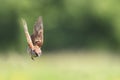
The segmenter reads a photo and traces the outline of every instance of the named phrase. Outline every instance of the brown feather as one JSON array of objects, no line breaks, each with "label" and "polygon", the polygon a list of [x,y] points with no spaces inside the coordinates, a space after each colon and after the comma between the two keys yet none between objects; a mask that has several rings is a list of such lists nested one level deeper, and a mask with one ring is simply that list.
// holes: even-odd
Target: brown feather
[{"label": "brown feather", "polygon": [[35,45],[36,45],[40,47],[43,45],[43,26],[42,17],[40,16],[34,26],[33,35],[32,33],[31,38],[34,46]]}]

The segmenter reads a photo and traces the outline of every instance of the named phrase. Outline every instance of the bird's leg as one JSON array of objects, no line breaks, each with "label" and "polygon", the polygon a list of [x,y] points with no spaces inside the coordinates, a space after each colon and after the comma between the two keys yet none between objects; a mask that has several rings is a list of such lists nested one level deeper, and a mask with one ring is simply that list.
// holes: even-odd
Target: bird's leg
[{"label": "bird's leg", "polygon": [[33,56],[31,56],[31,59],[34,60]]}]

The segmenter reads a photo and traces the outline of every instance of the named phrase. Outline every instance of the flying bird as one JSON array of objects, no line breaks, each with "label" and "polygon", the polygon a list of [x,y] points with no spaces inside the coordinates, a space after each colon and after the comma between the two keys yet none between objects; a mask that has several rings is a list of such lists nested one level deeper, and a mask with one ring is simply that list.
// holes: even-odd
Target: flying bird
[{"label": "flying bird", "polygon": [[40,56],[42,52],[41,48],[43,44],[43,26],[42,17],[40,16],[36,22],[33,29],[33,34],[31,35],[29,34],[27,24],[25,20],[26,19],[22,19],[23,26],[24,28],[25,35],[27,40],[28,48],[28,52],[30,53],[32,61],[33,59],[34,61],[34,57],[39,57]]}]

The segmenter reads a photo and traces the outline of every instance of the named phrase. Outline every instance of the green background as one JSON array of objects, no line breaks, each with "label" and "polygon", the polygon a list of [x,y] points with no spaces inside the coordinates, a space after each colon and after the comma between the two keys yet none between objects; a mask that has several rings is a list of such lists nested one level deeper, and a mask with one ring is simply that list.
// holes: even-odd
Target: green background
[{"label": "green background", "polygon": [[[119,51],[120,45],[120,0],[0,0],[0,80],[120,80],[120,49]],[[41,57],[35,58],[35,61],[31,60],[30,55],[27,54],[27,43],[24,32],[22,23],[21,22],[21,18],[24,18],[27,22],[30,34],[32,34],[33,26],[35,22],[40,15],[43,19],[44,31],[44,44],[42,48],[42,53]]]},{"label": "green background", "polygon": [[3,51],[10,50],[14,50],[19,52],[23,52],[25,49],[27,45],[24,33],[22,24],[21,23],[21,18],[22,18],[26,19],[28,26],[30,34],[32,34],[33,28],[33,26],[38,17],[41,16],[43,17],[44,29],[44,43],[43,50],[46,51],[56,50],[67,49],[89,49],[94,48],[98,49],[100,48],[104,49],[119,50],[120,46],[120,11],[119,6],[120,8],[120,2],[117,0],[66,0],[19,0],[21,1],[15,0],[0,0],[0,45],[1,43],[0,50]]}]

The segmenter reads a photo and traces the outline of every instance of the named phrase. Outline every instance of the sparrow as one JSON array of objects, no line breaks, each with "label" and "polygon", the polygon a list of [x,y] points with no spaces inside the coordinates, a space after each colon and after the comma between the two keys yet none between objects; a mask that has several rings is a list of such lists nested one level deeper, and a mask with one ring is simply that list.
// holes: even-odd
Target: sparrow
[{"label": "sparrow", "polygon": [[35,57],[41,57],[39,56],[43,53],[42,52],[41,48],[43,44],[43,25],[42,18],[40,15],[39,17],[35,24],[33,28],[33,34],[31,35],[29,34],[27,24],[25,20],[26,19],[22,19],[23,26],[26,38],[28,46],[28,52],[30,53],[31,57],[31,58],[33,61]]}]

